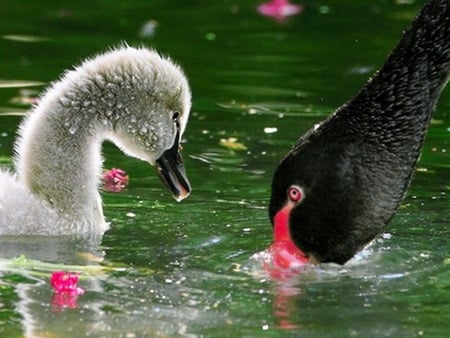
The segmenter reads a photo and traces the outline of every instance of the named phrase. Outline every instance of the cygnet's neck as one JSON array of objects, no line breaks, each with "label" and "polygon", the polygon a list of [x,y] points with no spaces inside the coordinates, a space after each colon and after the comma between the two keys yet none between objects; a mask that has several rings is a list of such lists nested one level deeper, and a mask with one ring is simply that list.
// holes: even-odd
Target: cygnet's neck
[{"label": "cygnet's neck", "polygon": [[103,141],[112,131],[114,112],[106,101],[92,102],[92,93],[82,92],[73,83],[69,83],[66,88],[62,87],[57,95],[45,96],[40,104],[22,126],[22,136],[18,152],[17,170],[20,180],[34,193],[41,196],[56,209],[63,210],[65,214],[75,220],[86,219],[91,226],[96,228],[104,222],[100,196],[97,190],[101,173],[101,145]]},{"label": "cygnet's neck", "polygon": [[[101,144],[107,138],[113,138],[115,123],[141,103],[137,97],[138,79],[124,72],[112,74],[91,71],[85,66],[69,73],[59,82],[50,88],[32,113],[21,125],[21,136],[16,147],[18,157],[16,163],[19,179],[34,193],[40,196],[55,208],[64,212],[65,215],[77,222],[84,220],[86,224],[81,224],[86,230],[105,229],[100,195],[98,191],[102,165]],[[132,115],[127,120],[133,119]]]}]

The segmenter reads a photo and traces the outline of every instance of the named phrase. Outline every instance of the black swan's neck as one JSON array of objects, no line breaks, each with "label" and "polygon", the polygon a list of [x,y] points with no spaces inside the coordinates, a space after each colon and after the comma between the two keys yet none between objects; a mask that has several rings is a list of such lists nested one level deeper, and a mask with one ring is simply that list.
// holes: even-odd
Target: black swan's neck
[{"label": "black swan's neck", "polygon": [[[432,113],[442,90],[449,78],[450,58],[450,0],[437,0],[427,3],[412,25],[410,29],[405,32],[400,42],[392,52],[381,69],[363,88],[355,98],[342,108],[338,114],[342,114],[360,132],[364,133],[364,137],[370,140],[371,136],[376,137],[377,143],[381,140],[385,142],[385,146],[392,149],[406,142],[398,142],[396,135],[403,140],[408,137],[419,141],[415,149],[419,150]],[[352,108],[356,107],[366,107],[355,114]],[[397,132],[392,135],[393,130]]]}]

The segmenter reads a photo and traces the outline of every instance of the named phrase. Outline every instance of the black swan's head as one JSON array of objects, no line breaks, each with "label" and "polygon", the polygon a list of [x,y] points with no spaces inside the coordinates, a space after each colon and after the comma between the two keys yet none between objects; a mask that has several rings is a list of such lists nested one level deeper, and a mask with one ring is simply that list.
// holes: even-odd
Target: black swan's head
[{"label": "black swan's head", "polygon": [[[345,138],[340,135],[334,135],[321,131],[327,127],[323,126],[303,139],[299,143],[278,166],[273,179],[269,213],[273,225],[277,227],[275,219],[278,212],[288,212],[288,220],[291,239],[307,255],[319,262],[334,262],[342,264],[348,260],[361,248],[375,237],[381,227],[391,216],[401,197],[406,182],[396,183],[395,168],[389,173],[385,173],[389,166],[373,161],[373,149],[359,141]],[[361,156],[364,152],[367,157]]]},{"label": "black swan's head", "polygon": [[[415,164],[418,158],[431,112],[426,104],[409,105],[398,100],[400,110],[398,116],[387,114],[378,98],[370,95],[376,83],[375,81],[368,84],[356,97],[319,125],[303,136],[277,167],[273,178],[269,212],[272,223],[276,229],[276,216],[279,211],[289,212],[288,225],[292,241],[305,253],[319,262],[334,262],[343,264],[377,235],[394,214],[404,197],[411,180]],[[292,187],[300,191],[301,198],[291,195]],[[401,118],[404,113],[408,118]],[[413,101],[405,98],[405,102]]]}]

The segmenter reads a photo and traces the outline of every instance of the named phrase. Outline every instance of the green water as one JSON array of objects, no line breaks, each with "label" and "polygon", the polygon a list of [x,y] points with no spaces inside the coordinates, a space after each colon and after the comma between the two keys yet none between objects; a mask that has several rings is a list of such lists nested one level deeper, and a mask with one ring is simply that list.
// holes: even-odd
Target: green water
[{"label": "green water", "polygon": [[[450,90],[444,91],[433,119],[413,183],[401,208],[386,230],[372,245],[343,267],[330,264],[307,268],[298,276],[279,281],[266,277],[251,257],[271,244],[271,229],[267,214],[271,177],[278,162],[302,133],[347,100],[381,64],[424,1],[402,4],[398,1],[304,1],[305,12],[281,24],[256,13],[257,1],[44,1],[5,1],[0,2],[0,164],[10,167],[15,130],[28,105],[16,103],[15,97],[41,90],[65,69],[85,58],[122,42],[155,47],[181,64],[189,78],[193,94],[192,114],[184,139],[184,157],[193,192],[186,201],[175,203],[149,165],[126,157],[110,144],[104,144],[105,166],[124,168],[130,174],[130,186],[124,193],[104,193],[105,215],[112,225],[99,246],[91,247],[70,238],[13,237],[0,239],[0,336],[7,337],[405,337],[446,337],[449,331],[450,313],[450,232],[449,228],[450,162]],[[77,264],[80,269],[91,266],[79,284],[87,291],[77,299],[77,308],[58,311],[51,307],[52,293],[48,280],[50,271],[56,270],[61,264]],[[152,37],[139,37],[140,28],[151,19],[159,22]],[[223,146],[220,139],[236,138],[243,148],[234,150]],[[36,262],[20,263],[12,259],[22,254]],[[82,254],[87,252],[103,258],[98,263]],[[24,87],[31,82],[41,85]]]}]

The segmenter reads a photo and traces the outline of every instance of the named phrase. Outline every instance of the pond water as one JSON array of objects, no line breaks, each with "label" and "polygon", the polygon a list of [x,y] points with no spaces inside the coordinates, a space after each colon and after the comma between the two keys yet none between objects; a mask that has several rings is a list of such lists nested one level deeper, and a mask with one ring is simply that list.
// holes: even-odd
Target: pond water
[{"label": "pond water", "polygon": [[[152,46],[180,63],[188,76],[193,92],[193,109],[184,140],[184,156],[193,191],[189,199],[177,204],[147,164],[126,157],[111,144],[104,144],[105,168],[120,167],[129,172],[130,186],[121,193],[103,193],[105,214],[112,226],[98,244],[75,239],[28,236],[0,238],[0,336],[5,337],[399,337],[444,337],[449,333],[450,311],[450,113],[450,90],[444,91],[433,119],[409,194],[387,229],[366,249],[344,266],[329,264],[307,267],[300,274],[280,280],[265,275],[252,256],[268,247],[273,237],[267,211],[271,179],[278,162],[302,133],[344,103],[376,71],[424,1],[375,0],[303,1],[304,11],[282,22],[260,15],[256,10],[259,1],[104,1],[1,1],[2,24],[0,31],[0,165],[11,167],[12,146],[18,124],[33,98],[65,69],[94,54],[125,41],[130,44]],[[80,286],[86,291],[68,307],[60,308],[49,284],[50,271],[61,269],[81,271]]]}]

